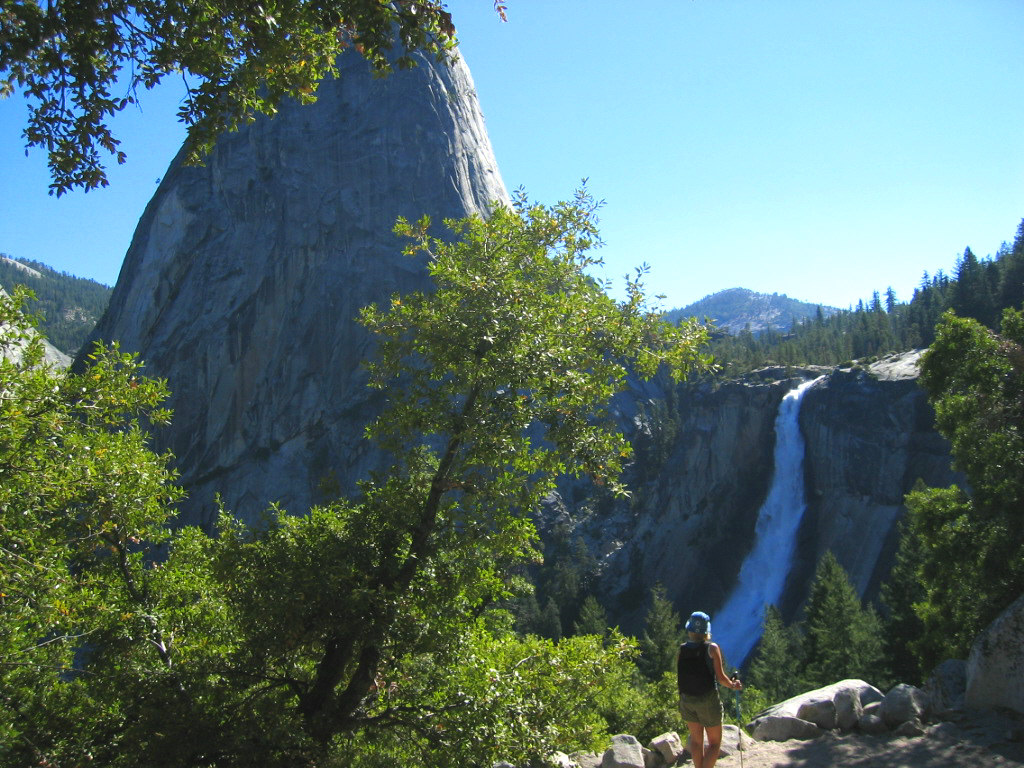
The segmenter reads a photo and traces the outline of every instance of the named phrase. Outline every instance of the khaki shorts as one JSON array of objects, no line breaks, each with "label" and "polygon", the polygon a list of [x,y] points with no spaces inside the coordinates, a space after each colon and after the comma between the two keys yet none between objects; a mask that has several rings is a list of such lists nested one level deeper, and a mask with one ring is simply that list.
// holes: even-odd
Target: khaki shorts
[{"label": "khaki shorts", "polygon": [[694,722],[704,727],[713,727],[722,725],[723,715],[723,706],[717,689],[701,696],[680,695],[679,710],[684,720],[689,723]]}]

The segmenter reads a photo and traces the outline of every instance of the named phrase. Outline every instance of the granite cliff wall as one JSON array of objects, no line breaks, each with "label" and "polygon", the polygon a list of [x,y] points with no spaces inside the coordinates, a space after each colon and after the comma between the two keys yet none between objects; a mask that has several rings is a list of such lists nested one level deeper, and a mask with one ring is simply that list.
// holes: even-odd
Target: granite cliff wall
[{"label": "granite cliff wall", "polygon": [[[818,558],[831,548],[848,572],[861,595],[873,600],[892,563],[903,497],[919,478],[931,486],[954,482],[947,443],[934,431],[930,406],[916,381],[918,353],[908,353],[866,367],[798,370],[767,369],[730,382],[683,387],[673,392],[651,386],[636,389],[618,412],[639,451],[630,475],[635,497],[627,503],[596,502],[578,490],[566,490],[556,509],[586,540],[598,559],[596,589],[613,621],[632,633],[642,629],[652,585],[660,582],[682,615],[699,608],[714,614],[728,599],[741,566],[754,544],[757,513],[767,493],[773,472],[774,421],[782,396],[801,381],[828,374],[806,393],[799,418],[805,442],[804,472],[808,505],[799,531],[794,562],[776,565],[789,571],[781,607],[786,618],[792,618],[805,598]],[[661,428],[651,414],[675,411],[676,425],[672,442],[656,456],[645,448]]]},{"label": "granite cliff wall", "polygon": [[376,409],[359,366],[369,352],[369,339],[354,319],[361,306],[428,285],[422,262],[405,257],[392,229],[397,216],[463,217],[507,196],[491,149],[469,71],[461,59],[448,66],[417,55],[418,66],[383,79],[373,77],[362,58],[353,53],[339,58],[340,78],[324,82],[314,105],[285,104],[274,119],[263,119],[221,138],[204,167],[185,167],[176,158],[139,223],[106,314],[93,338],[114,339],[146,360],[148,374],[168,379],[175,423],[157,435],[157,448],[172,450],[189,496],[181,509],[184,522],[210,525],[214,512],[214,493],[221,492],[228,508],[244,519],[255,519],[273,500],[300,514],[320,498],[321,482],[346,490],[376,462],[361,440],[363,425]]},{"label": "granite cliff wall", "polygon": [[904,515],[903,498],[920,478],[928,485],[946,486],[961,479],[950,470],[949,444],[934,430],[934,414],[917,382],[919,353],[908,353],[861,368],[836,370],[808,393],[801,415],[801,425],[807,445],[804,470],[808,489],[808,508],[803,529],[802,559],[792,574],[797,583],[808,583],[818,558],[832,549],[861,594],[875,600],[882,581],[886,578],[896,547],[896,524]]}]

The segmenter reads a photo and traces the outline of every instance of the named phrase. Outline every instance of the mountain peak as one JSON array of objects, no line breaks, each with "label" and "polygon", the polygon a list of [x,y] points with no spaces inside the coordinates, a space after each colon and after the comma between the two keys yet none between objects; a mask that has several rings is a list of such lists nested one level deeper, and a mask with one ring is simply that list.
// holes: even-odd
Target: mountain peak
[{"label": "mountain peak", "polygon": [[775,293],[771,294],[760,293],[741,287],[734,287],[717,292],[687,306],[666,312],[666,319],[674,322],[685,317],[709,318],[718,329],[735,334],[747,328],[754,333],[761,333],[769,328],[787,330],[793,323],[817,316],[819,307],[824,317],[837,313],[837,308],[793,299],[784,294]]}]

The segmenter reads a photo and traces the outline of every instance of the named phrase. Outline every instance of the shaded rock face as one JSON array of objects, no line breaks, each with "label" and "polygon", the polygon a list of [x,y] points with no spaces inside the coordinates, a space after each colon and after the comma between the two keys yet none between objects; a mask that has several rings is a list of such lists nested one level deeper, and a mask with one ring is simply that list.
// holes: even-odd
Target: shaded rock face
[{"label": "shaded rock face", "polygon": [[[600,593],[613,622],[628,631],[641,629],[651,587],[659,581],[679,606],[702,594],[710,606],[724,602],[750,544],[757,511],[771,480],[774,439],[774,420],[780,400],[790,388],[789,380],[762,381],[752,378],[720,384],[680,389],[675,440],[657,450],[647,446],[655,440],[666,394],[653,385],[635,386],[628,401],[619,403],[620,420],[636,447],[637,463],[625,478],[633,494],[633,503],[617,503],[608,510],[599,507],[582,525],[602,561]],[[710,548],[727,540],[735,540],[731,546],[722,546],[709,558]]]},{"label": "shaded rock face", "polygon": [[157,435],[157,448],[172,450],[189,496],[182,508],[182,522],[210,525],[215,492],[221,492],[229,510],[250,521],[276,499],[291,511],[302,512],[319,499],[322,481],[345,491],[377,461],[361,440],[363,425],[376,409],[359,367],[370,351],[369,338],[355,320],[360,306],[428,285],[423,263],[404,256],[392,228],[397,217],[459,217],[486,210],[493,201],[507,198],[487,136],[468,68],[460,60],[449,67],[419,56],[417,68],[374,79],[363,60],[354,54],[339,59],[340,78],[323,82],[316,105],[284,105],[279,114],[222,137],[203,168],[188,168],[176,158],[139,223],[106,314],[93,334],[142,355],[149,375],[168,379],[175,423]]},{"label": "shaded rock face", "polygon": [[934,429],[933,412],[917,382],[918,352],[911,352],[862,368],[835,370],[807,394],[801,413],[801,427],[806,440],[805,470],[808,504],[803,531],[802,558],[794,572],[794,579],[809,581],[818,560],[828,549],[834,552],[860,594],[873,599],[888,572],[897,543],[896,524],[904,513],[903,498],[920,478],[928,485],[947,486],[958,479],[950,469],[949,445]]},{"label": "shaded rock face", "polygon": [[[774,421],[782,397],[801,382],[821,375],[825,370],[765,369],[736,382],[668,390],[649,385],[635,388],[629,403],[620,406],[620,418],[637,448],[637,461],[628,478],[635,496],[631,503],[594,505],[578,490],[566,492],[560,514],[570,519],[590,505],[594,510],[577,525],[599,560],[597,590],[612,622],[628,632],[642,631],[652,586],[660,581],[682,616],[701,609],[714,614],[728,599],[744,559],[753,547],[758,511],[769,489],[773,473]],[[916,352],[860,369],[833,369],[805,395],[799,418],[805,441],[804,478],[808,505],[800,527],[793,562],[777,564],[790,570],[780,607],[786,620],[791,620],[804,600],[818,559],[832,549],[863,598],[874,599],[893,561],[903,497],[919,478],[929,485],[946,486],[957,479],[951,470],[948,445],[934,429],[932,410],[917,383]],[[658,428],[651,414],[674,410],[678,424],[671,442],[657,455],[645,448]]]}]

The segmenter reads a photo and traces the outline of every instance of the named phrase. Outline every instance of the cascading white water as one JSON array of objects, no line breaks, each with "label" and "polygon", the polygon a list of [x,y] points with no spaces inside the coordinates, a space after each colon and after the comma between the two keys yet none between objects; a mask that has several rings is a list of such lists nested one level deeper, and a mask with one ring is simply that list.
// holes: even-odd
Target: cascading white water
[{"label": "cascading white water", "polygon": [[798,419],[801,401],[805,392],[823,377],[803,383],[786,394],[780,404],[775,424],[774,474],[770,490],[758,513],[755,542],[741,568],[737,584],[725,605],[712,618],[713,639],[720,643],[729,662],[738,665],[743,663],[760,638],[764,608],[778,602],[790,570],[797,532],[806,507],[803,472],[804,442],[800,433]]}]

